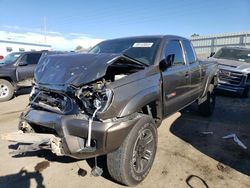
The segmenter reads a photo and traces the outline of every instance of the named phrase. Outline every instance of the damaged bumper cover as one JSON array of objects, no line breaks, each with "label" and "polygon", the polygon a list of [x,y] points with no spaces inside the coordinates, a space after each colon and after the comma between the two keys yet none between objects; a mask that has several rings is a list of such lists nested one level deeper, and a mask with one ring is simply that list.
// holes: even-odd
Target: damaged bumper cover
[{"label": "damaged bumper cover", "polygon": [[[139,118],[135,115],[114,120],[109,120],[104,122],[98,121],[93,121],[92,128],[91,147],[96,149],[89,151],[86,149],[86,145],[88,136],[88,120],[81,119],[75,115],[62,115],[50,112],[31,109],[23,116],[23,120],[29,124],[36,133],[44,133],[54,135],[57,139],[56,145],[51,142],[55,139],[50,140],[50,149],[57,155],[65,155],[80,159],[84,159],[93,157],[105,154],[113,151],[119,147],[133,126],[138,120]],[[30,134],[29,132],[24,134]]]}]

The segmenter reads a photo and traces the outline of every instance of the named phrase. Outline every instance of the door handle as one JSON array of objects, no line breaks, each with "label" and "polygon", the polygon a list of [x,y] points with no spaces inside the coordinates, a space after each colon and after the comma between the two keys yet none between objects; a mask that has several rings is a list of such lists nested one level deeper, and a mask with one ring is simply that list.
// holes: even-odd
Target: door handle
[{"label": "door handle", "polygon": [[187,73],[186,71],[185,76],[187,79],[190,75],[190,73],[188,72]]}]

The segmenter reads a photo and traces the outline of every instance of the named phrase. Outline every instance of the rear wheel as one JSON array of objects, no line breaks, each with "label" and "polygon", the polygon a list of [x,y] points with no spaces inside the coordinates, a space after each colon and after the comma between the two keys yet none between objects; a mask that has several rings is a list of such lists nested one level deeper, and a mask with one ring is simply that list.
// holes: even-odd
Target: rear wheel
[{"label": "rear wheel", "polygon": [[3,79],[0,79],[0,102],[8,101],[9,100],[13,97],[14,93],[14,88],[12,84],[8,81]]},{"label": "rear wheel", "polygon": [[122,145],[115,151],[111,153],[107,154],[107,162],[108,170],[111,176],[117,181],[123,184],[131,186],[135,185],[143,181],[149,172],[152,166],[154,159],[156,151],[157,145],[157,129],[153,119],[148,116],[142,116],[140,120],[136,123],[130,132],[127,136]]},{"label": "rear wheel", "polygon": [[207,92],[207,98],[204,102],[199,105],[199,113],[203,116],[211,116],[213,114],[215,106],[216,99],[215,92],[213,91],[209,92],[211,91]]}]

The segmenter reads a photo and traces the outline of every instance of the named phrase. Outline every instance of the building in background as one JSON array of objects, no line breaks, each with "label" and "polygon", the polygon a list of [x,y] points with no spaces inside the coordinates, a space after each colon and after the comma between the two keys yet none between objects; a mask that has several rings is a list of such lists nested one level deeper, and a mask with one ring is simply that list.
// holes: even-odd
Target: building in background
[{"label": "building in background", "polygon": [[222,47],[233,46],[242,47],[246,47],[250,48],[250,32],[237,32],[237,33],[217,34],[213,35],[201,36],[192,36],[190,39],[192,42],[198,56],[198,57],[203,58],[205,58],[209,56],[212,52],[216,52]]},{"label": "building in background", "polygon": [[10,53],[13,52],[31,51],[51,50],[52,46],[47,44],[35,43],[22,42],[10,40],[0,40],[0,56],[5,56]]}]

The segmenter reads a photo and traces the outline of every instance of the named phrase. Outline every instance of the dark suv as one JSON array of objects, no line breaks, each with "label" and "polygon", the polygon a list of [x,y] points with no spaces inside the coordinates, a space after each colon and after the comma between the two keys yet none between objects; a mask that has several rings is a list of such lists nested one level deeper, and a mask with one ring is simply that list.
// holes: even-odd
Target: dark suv
[{"label": "dark suv", "polygon": [[28,87],[32,85],[32,82],[35,68],[41,57],[42,57],[48,54],[54,53],[58,53],[59,52],[39,51],[36,51],[32,52],[15,52],[8,55],[2,60],[0,62],[0,102],[7,101],[11,99],[16,91],[20,88],[24,87]]}]

